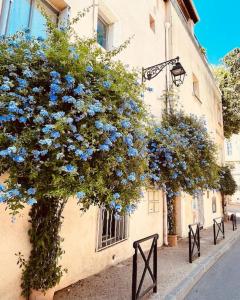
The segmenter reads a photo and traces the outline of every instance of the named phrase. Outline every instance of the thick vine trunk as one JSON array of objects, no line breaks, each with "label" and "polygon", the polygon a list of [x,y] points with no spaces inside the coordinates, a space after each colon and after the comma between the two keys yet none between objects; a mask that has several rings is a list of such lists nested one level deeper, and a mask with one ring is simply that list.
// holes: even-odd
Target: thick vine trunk
[{"label": "thick vine trunk", "polygon": [[30,218],[31,228],[28,233],[29,235],[32,248],[29,259],[25,265],[22,276],[22,283],[23,295],[28,297],[32,289],[37,290],[47,290],[55,286],[59,281],[62,276],[62,268],[58,264],[58,260],[63,252],[60,246],[61,242],[61,238],[59,234],[62,222],[62,214],[66,201],[67,200],[50,197],[47,197],[33,205],[29,214]]},{"label": "thick vine trunk", "polygon": [[167,196],[167,203],[168,221],[168,234],[171,235],[175,235],[176,233],[176,217],[175,213],[174,198],[172,197]]}]

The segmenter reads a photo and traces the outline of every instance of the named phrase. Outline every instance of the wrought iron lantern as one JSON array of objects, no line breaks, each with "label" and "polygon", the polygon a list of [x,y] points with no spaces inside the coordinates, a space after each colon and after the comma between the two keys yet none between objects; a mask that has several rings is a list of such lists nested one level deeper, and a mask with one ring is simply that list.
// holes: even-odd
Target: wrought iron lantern
[{"label": "wrought iron lantern", "polygon": [[171,72],[172,78],[172,82],[178,87],[182,84],[183,84],[186,73],[183,67],[180,62],[177,62],[172,68],[170,72]]},{"label": "wrought iron lantern", "polygon": [[184,69],[179,61],[179,57],[176,57],[176,58],[169,60],[153,66],[147,68],[143,68],[142,71],[142,82],[145,82],[146,80],[150,80],[156,77],[166,66],[171,65],[172,65],[172,69],[170,71],[172,76],[172,80],[173,82],[176,86],[180,86],[183,83],[186,73]]}]

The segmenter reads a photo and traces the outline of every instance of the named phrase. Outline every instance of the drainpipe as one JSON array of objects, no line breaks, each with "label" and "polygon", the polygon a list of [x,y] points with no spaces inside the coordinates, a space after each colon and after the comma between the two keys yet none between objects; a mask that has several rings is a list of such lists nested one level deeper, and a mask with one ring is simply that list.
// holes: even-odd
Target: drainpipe
[{"label": "drainpipe", "polygon": [[[167,197],[166,192],[163,192],[163,244],[166,246],[168,246],[168,224],[167,205]],[[165,60],[166,62],[169,58],[168,48],[169,40],[169,32],[170,24],[169,22],[165,22]],[[166,92],[165,99],[165,108],[168,113],[168,94],[167,96],[168,90],[168,67],[166,67],[165,74],[165,88]]]},{"label": "drainpipe", "polygon": [[[168,61],[169,59],[169,34],[170,24],[169,22],[165,22],[165,61]],[[166,91],[165,100],[165,107],[167,114],[169,109],[168,104],[168,95],[169,89],[168,80],[169,72],[169,68],[168,65],[165,69],[165,93]]]}]

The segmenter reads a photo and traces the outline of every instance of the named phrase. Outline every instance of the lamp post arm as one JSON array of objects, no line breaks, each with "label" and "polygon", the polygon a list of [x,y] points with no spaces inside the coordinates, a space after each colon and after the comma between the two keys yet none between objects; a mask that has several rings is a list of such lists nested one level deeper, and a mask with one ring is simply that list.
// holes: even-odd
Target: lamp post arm
[{"label": "lamp post arm", "polygon": [[145,82],[146,80],[150,80],[154,78],[168,65],[174,65],[179,61],[179,57],[176,57],[176,58],[169,60],[153,66],[151,66],[147,68],[142,68],[142,82]]}]

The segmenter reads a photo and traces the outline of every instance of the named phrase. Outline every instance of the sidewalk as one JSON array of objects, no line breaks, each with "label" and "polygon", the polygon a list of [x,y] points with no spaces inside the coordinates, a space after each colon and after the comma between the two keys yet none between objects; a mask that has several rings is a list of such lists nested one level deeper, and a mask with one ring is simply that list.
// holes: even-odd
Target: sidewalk
[{"label": "sidewalk", "polygon": [[[201,231],[201,257],[197,259],[191,264],[188,261],[188,239],[183,239],[179,241],[178,246],[174,248],[164,247],[158,249],[158,294],[150,294],[143,299],[163,299],[168,300],[183,299],[188,292],[201,277],[231,246],[240,236],[240,228],[236,231],[232,232],[232,222],[225,223],[225,224],[225,240],[220,240],[216,246],[213,245],[213,237],[212,228],[206,229]],[[105,270],[100,273],[80,281],[75,284],[56,293],[54,300],[131,300],[132,258]],[[142,260],[139,259],[139,275],[143,269]],[[150,281],[150,276],[145,276],[146,286]]]}]

